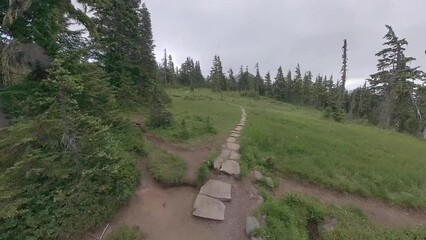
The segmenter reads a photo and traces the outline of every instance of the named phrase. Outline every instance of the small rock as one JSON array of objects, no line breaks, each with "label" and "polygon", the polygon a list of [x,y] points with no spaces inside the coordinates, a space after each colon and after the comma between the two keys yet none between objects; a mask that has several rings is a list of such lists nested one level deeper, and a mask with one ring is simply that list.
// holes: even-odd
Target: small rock
[{"label": "small rock", "polygon": [[250,217],[249,215],[246,220],[246,232],[247,236],[251,236],[251,235],[253,232],[254,231],[260,227],[260,225],[258,221],[255,217]]},{"label": "small rock", "polygon": [[272,188],[274,187],[274,183],[272,179],[273,178],[267,177],[266,176],[265,180],[268,186]]},{"label": "small rock", "polygon": [[254,174],[256,181],[259,181],[263,178],[262,173],[256,170],[255,169]]},{"label": "small rock", "polygon": [[324,223],[320,226],[321,230],[326,231],[333,231],[337,224],[337,219],[333,218],[326,219]]},{"label": "small rock", "polygon": [[264,200],[263,196],[259,196],[258,199],[258,203],[259,205],[263,204]]}]

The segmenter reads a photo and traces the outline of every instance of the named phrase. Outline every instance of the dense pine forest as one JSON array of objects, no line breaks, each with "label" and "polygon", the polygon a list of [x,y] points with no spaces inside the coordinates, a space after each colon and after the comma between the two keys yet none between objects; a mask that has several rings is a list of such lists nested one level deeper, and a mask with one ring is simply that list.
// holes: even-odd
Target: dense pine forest
[{"label": "dense pine forest", "polygon": [[240,95],[255,99],[271,98],[278,101],[320,109],[326,117],[339,122],[354,121],[413,135],[420,138],[426,138],[426,74],[417,66],[414,58],[406,55],[407,39],[399,37],[390,25],[384,27],[383,49],[377,51],[377,69],[362,86],[350,91],[344,88],[350,72],[350,39],[342,40],[342,46],[336,46],[342,53],[341,76],[313,73],[297,63],[287,71],[282,67],[261,76],[261,63],[253,63],[254,69],[244,66],[237,70],[223,68],[220,55],[213,56],[210,73],[202,73],[201,62],[188,56],[181,65],[174,64],[172,56],[165,51],[160,62],[156,62],[150,13],[145,4],[137,0],[78,0],[78,4],[68,0],[11,0],[0,2],[0,106],[11,124],[0,131],[0,239],[60,239],[78,237],[94,227],[107,221],[133,194],[140,176],[137,166],[138,159],[147,153],[142,132],[122,117],[125,110],[142,107],[146,113],[142,123],[149,129],[166,128],[175,121],[168,109],[171,99],[166,93],[165,88],[187,88],[190,92],[197,88],[208,88],[215,92],[236,92]]}]

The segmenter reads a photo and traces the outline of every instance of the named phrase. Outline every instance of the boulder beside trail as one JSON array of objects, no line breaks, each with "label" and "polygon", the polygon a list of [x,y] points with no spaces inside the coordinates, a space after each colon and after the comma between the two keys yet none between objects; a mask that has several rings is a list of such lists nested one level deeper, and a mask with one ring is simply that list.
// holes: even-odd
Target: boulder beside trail
[{"label": "boulder beside trail", "polygon": [[260,181],[263,177],[261,172],[257,170],[255,170],[254,173],[255,179],[256,181]]},{"label": "boulder beside trail", "polygon": [[247,236],[251,236],[254,231],[260,227],[260,225],[257,219],[254,217],[249,216],[246,220],[246,232]]}]

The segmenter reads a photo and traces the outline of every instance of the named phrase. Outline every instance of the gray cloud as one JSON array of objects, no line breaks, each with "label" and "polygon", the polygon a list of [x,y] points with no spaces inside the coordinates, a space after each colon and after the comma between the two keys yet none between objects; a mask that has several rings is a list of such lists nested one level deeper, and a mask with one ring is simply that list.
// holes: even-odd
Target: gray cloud
[{"label": "gray cloud", "polygon": [[331,74],[338,78],[341,65],[341,46],[344,38],[348,39],[349,51],[349,81],[348,88],[356,87],[375,70],[376,60],[375,53],[381,49],[382,37],[386,33],[385,24],[392,25],[398,36],[407,38],[409,45],[406,54],[418,58],[414,65],[425,66],[426,58],[424,52],[426,48],[426,19],[424,15],[426,0],[373,0],[326,0],[322,1],[312,0],[217,0],[213,1],[203,0],[145,0],[152,15],[153,28],[157,60],[161,60],[165,47],[174,58],[175,64],[180,65],[188,55],[201,61],[204,76],[209,73],[213,56],[220,54],[225,70],[232,67],[237,73],[240,65],[248,66],[251,72],[258,61],[262,76],[269,70],[274,77],[280,64],[285,69],[294,69],[299,62],[303,71],[310,70],[314,73]]}]

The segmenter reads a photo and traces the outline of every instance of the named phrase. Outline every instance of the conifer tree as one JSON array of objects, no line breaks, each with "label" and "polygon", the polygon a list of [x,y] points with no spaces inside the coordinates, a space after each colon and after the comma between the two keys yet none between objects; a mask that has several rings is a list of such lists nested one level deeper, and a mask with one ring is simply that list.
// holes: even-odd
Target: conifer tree
[{"label": "conifer tree", "polygon": [[277,74],[275,78],[274,85],[274,97],[279,100],[284,101],[286,101],[286,96],[285,94],[286,90],[286,86],[285,79],[283,74],[282,67],[280,66],[277,71]]},{"label": "conifer tree", "polygon": [[272,84],[271,77],[269,72],[269,70],[265,76],[265,95],[268,97],[273,97]]},{"label": "conifer tree", "polygon": [[231,90],[235,91],[238,90],[237,82],[233,71],[231,67],[228,71],[228,77],[229,81],[230,89]]},{"label": "conifer tree", "polygon": [[[394,127],[400,131],[408,131],[413,132],[415,127],[419,131],[422,120],[421,121],[416,110],[410,110],[416,108],[415,103],[414,90],[416,85],[414,80],[422,78],[423,74],[417,67],[412,68],[408,64],[416,59],[415,58],[405,56],[405,48],[408,43],[405,38],[399,39],[396,35],[391,26],[385,25],[388,31],[384,37],[386,41],[383,45],[386,47],[375,55],[379,58],[377,66],[378,72],[371,75],[369,82],[370,86],[378,95],[382,97],[379,121],[380,125],[384,127]],[[408,126],[411,120],[417,118],[417,127],[413,126]]]},{"label": "conifer tree", "polygon": [[346,84],[347,72],[347,63],[348,59],[347,54],[347,41],[348,40],[344,39],[344,43],[342,49],[343,53],[342,54],[342,62],[343,60],[341,72],[342,73],[341,80],[341,84],[340,88],[341,88],[339,95],[339,99],[338,103],[340,108],[343,105],[345,89]]}]

